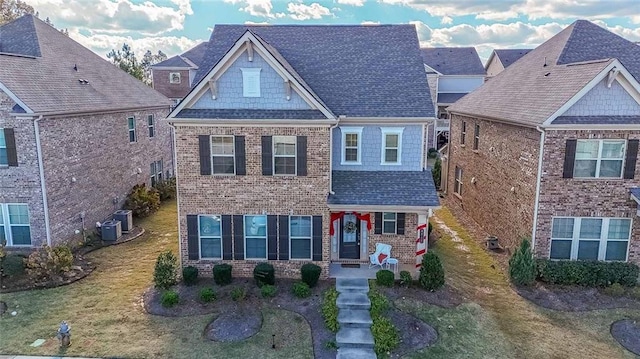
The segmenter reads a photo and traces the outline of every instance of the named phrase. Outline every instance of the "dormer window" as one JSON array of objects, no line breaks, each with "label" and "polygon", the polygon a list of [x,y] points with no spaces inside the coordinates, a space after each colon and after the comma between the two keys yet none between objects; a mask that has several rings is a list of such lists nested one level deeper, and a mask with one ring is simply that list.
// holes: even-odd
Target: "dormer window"
[{"label": "dormer window", "polygon": [[261,97],[260,88],[260,68],[241,68],[243,79],[243,97]]},{"label": "dormer window", "polygon": [[169,80],[171,84],[180,84],[181,82],[181,74],[178,72],[171,72],[169,76]]}]

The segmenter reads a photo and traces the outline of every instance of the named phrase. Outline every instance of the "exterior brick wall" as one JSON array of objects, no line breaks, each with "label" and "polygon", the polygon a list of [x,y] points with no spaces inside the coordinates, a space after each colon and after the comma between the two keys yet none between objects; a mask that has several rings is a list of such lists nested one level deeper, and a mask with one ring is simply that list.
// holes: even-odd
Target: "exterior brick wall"
[{"label": "exterior brick wall", "polygon": [[[368,246],[368,253],[370,254],[375,252],[376,243],[384,243],[392,246],[391,257],[399,259],[399,264],[411,265],[415,263],[416,244],[418,215],[415,213],[405,213],[405,235],[381,234],[374,234],[373,229],[372,230],[369,235]],[[372,223],[372,227],[375,228],[375,223],[374,214],[371,212]]]},{"label": "exterior brick wall", "polygon": [[[152,69],[153,83],[153,88],[167,97],[171,99],[181,99],[185,97],[190,90],[190,76],[189,70],[172,70]],[[170,74],[176,72],[180,73],[181,81],[179,84],[174,84],[170,83]]]}]

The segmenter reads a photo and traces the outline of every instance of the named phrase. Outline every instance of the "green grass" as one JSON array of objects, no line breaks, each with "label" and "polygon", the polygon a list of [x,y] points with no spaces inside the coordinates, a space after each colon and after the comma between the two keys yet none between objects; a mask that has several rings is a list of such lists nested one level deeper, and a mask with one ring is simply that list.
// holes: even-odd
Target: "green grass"
[{"label": "green grass", "polygon": [[[83,280],[64,287],[7,294],[2,295],[2,300],[7,302],[12,311],[17,306],[18,315],[0,317],[0,353],[7,354],[51,355],[63,354],[59,352],[55,333],[60,322],[67,319],[72,328],[72,345],[64,354],[74,356],[110,356],[140,358],[245,358],[249,357],[272,358],[309,358],[313,356],[310,327],[300,315],[283,310],[267,309],[263,311],[264,322],[261,331],[253,337],[240,343],[219,343],[210,341],[203,337],[204,327],[214,318],[215,314],[178,318],[167,318],[149,315],[142,308],[142,293],[152,285],[152,275],[155,261],[159,253],[168,249],[178,253],[175,201],[162,206],[158,213],[139,222],[146,230],[144,236],[131,242],[104,248],[87,255],[97,266],[96,271]],[[39,338],[48,340],[41,347],[33,348],[28,345]],[[272,334],[276,334],[276,350],[271,348]]]}]

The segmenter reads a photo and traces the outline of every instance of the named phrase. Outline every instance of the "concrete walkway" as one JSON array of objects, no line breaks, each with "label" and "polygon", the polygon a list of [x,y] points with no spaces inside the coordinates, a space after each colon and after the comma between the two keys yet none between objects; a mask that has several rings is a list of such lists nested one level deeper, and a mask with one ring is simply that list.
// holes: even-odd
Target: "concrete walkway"
[{"label": "concrete walkway", "polygon": [[373,349],[374,345],[374,340],[370,328],[373,323],[370,314],[371,301],[368,297],[369,286],[367,278],[337,278],[336,283],[336,287],[339,293],[337,300],[337,305],[339,309],[338,318],[340,329],[336,335],[336,340],[338,347],[337,359],[375,359],[376,355]]}]

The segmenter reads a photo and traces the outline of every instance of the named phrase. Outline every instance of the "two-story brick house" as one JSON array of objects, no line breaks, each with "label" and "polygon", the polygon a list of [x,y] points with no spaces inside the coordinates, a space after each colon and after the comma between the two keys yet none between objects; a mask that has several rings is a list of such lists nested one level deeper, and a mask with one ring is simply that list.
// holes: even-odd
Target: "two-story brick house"
[{"label": "two-story brick house", "polygon": [[199,67],[198,65],[201,61],[207,46],[207,42],[203,42],[182,54],[174,56],[166,60],[151,66],[152,80],[152,87],[170,99],[176,104],[189,93]]},{"label": "two-story brick house", "polygon": [[170,100],[37,18],[27,15],[0,27],[0,237],[11,247],[36,247],[44,244],[53,245],[80,238],[122,205],[131,187],[137,183],[151,184],[174,171],[170,128],[162,120],[170,110]]},{"label": "two-story brick house", "polygon": [[412,25],[366,26],[252,26],[216,25],[192,89],[167,119],[175,126],[181,256],[182,265],[194,265],[210,276],[212,265],[223,262],[232,263],[236,275],[249,275],[257,262],[268,261],[276,267],[279,276],[297,276],[299,267],[308,261],[323,266],[325,277],[330,262],[367,264],[377,242],[393,245],[392,254],[403,265],[415,268],[416,258],[424,253],[426,241],[416,241],[419,224],[424,229],[430,209],[439,205],[430,171],[424,168],[426,126],[435,118],[415,30]]},{"label": "two-story brick house", "polygon": [[574,23],[514,63],[475,91],[451,106],[453,138],[449,152],[448,195],[489,232],[511,248],[517,245],[520,237],[531,237],[536,255],[542,258],[612,260],[640,262],[640,225],[637,219],[638,197],[635,193],[640,184],[637,162],[638,143],[640,139],[640,47],[590,22],[582,20]]}]

